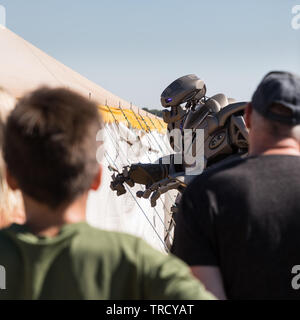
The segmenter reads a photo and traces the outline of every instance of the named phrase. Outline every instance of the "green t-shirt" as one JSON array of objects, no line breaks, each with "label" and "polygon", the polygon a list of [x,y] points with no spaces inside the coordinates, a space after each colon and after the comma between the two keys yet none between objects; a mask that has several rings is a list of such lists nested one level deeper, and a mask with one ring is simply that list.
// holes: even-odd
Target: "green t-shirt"
[{"label": "green t-shirt", "polygon": [[6,290],[0,290],[0,299],[113,299],[117,300],[126,299],[177,299],[181,300],[192,299],[209,299],[213,298],[197,280],[193,278],[188,267],[174,256],[162,254],[149,246],[142,240],[130,235],[105,231],[93,228],[85,223],[64,225],[59,234],[53,238],[44,238],[38,237],[29,232],[25,226],[13,225],[9,228],[0,231],[0,264],[6,269]]}]

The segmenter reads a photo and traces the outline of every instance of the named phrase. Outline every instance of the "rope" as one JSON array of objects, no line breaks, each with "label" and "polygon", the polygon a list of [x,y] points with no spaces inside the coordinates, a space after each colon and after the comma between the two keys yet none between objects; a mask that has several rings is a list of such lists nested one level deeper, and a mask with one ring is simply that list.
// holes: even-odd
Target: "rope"
[{"label": "rope", "polygon": [[[166,245],[163,239],[162,239],[157,231],[147,216],[147,215],[132,193],[129,187],[125,184],[125,186],[127,190],[130,194],[138,206],[139,208],[142,212],[144,216],[147,220],[148,222],[151,226],[154,231],[162,244],[165,250],[168,252],[169,250]],[[109,157],[115,167],[118,168],[116,164],[106,151],[105,152],[105,156],[106,160],[110,166],[112,164],[108,161],[107,156]]]},{"label": "rope", "polygon": [[[156,129],[157,130],[158,130],[155,125],[151,118],[151,116],[150,118],[147,114],[147,116],[151,122],[152,124]],[[163,139],[163,142],[166,148],[168,149],[168,147]],[[162,123],[161,125],[160,121],[159,120],[159,122],[160,124],[163,129]]]},{"label": "rope", "polygon": [[[160,216],[155,207],[154,209],[164,227],[164,229],[168,236],[169,230],[165,227],[165,223]],[[162,153],[164,152],[161,148],[161,147],[155,138],[152,134],[150,129],[148,125],[145,121],[141,115],[142,119],[145,123],[150,133],[159,147]],[[129,128],[132,127],[132,126],[129,120],[120,105],[120,109],[129,126]],[[174,220],[168,209],[165,204],[162,200],[161,197],[159,197],[164,209],[168,211],[171,216],[171,221],[175,222],[174,221]],[[139,120],[136,114],[132,108],[131,109],[142,130],[144,130],[144,129]],[[107,106],[114,119],[116,124],[119,124],[118,120],[115,117],[112,111],[109,107],[107,104]],[[117,151],[117,155],[116,158],[120,154],[115,145],[114,146],[115,150]],[[152,162],[148,154],[147,153],[147,157],[150,163],[151,162]],[[130,162],[129,162],[127,157],[124,155],[127,162],[130,166]],[[173,202],[173,201],[168,193],[167,194],[171,202]],[[151,146],[151,142],[148,136],[147,137],[148,141]],[[107,132],[107,128],[105,126],[105,128]],[[112,138],[112,140],[114,144],[114,140]],[[122,153],[124,152],[121,149]],[[151,225],[153,227],[152,222]],[[110,133],[109,136],[111,137]],[[172,239],[171,235],[170,236]]]},{"label": "rope", "polygon": [[120,103],[119,102],[119,107],[121,111],[129,126],[130,129],[132,126],[129,120],[128,119],[128,118],[124,112],[122,108]]},{"label": "rope", "polygon": [[[150,133],[153,138],[158,145],[162,153],[163,153],[163,149],[162,151],[160,144],[157,141],[156,139],[151,132],[151,129],[150,132]],[[141,127],[142,131],[143,129],[143,128],[136,114],[132,108],[132,111]],[[147,123],[145,122],[144,118],[140,115],[142,119],[145,123],[147,127],[148,128],[150,129]],[[166,193],[166,196],[167,194],[169,198],[171,202],[174,202],[171,198],[169,194],[170,193]],[[151,144],[151,142],[148,136],[147,137],[150,144]],[[164,208],[167,209],[167,210],[169,213],[170,214],[169,210],[165,207],[165,203],[164,206]],[[172,216],[171,220],[175,223],[174,219],[173,218]],[[151,163],[151,160],[148,155],[148,158]],[[159,199],[162,201],[160,197]]]},{"label": "rope", "polygon": [[[106,127],[105,125],[105,129],[109,136],[113,144],[114,148],[120,156],[120,153],[115,144],[115,142],[110,133]],[[153,208],[157,215],[158,215],[159,219],[164,227],[164,231],[167,233],[168,233],[168,229],[166,227],[164,222],[160,216],[156,208]],[[122,149],[120,149],[121,152],[124,156],[125,162],[126,162],[130,165],[131,164],[128,159],[124,153]],[[164,207],[164,209],[168,210],[162,200],[160,199]],[[141,189],[143,191],[144,191],[142,187]],[[123,162],[124,164],[124,161],[122,161]],[[151,224],[152,226],[152,223]]]},{"label": "rope", "polygon": [[118,122],[115,116],[110,108],[107,104],[106,102],[106,106],[109,110],[112,115],[113,119],[114,119],[115,123],[119,123]]}]

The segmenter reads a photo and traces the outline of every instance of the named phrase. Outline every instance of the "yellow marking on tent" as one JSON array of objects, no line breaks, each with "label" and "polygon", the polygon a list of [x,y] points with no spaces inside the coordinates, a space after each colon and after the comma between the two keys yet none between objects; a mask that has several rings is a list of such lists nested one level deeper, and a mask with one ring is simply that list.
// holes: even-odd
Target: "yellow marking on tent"
[{"label": "yellow marking on tent", "polygon": [[133,112],[133,110],[127,109],[123,109],[123,113],[120,108],[110,107],[100,105],[98,107],[103,119],[104,123],[112,123],[116,121],[126,123],[127,125],[127,121],[123,114],[125,114],[132,127],[140,130],[142,125],[143,130],[147,132],[150,130],[152,131],[156,130],[161,133],[166,133],[167,125],[159,120],[159,118],[153,117],[151,123],[148,118],[147,120],[140,115]]}]

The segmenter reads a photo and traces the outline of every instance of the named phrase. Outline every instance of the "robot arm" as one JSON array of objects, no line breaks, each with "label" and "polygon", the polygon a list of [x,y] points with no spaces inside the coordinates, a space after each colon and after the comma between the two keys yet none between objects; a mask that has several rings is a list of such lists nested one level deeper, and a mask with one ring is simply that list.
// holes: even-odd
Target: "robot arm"
[{"label": "robot arm", "polygon": [[157,181],[165,178],[168,174],[169,170],[168,165],[152,164],[145,164],[139,163],[124,167],[122,173],[114,174],[112,177],[111,188],[113,191],[117,191],[117,195],[119,196],[126,193],[126,188],[125,190],[124,183],[132,187],[136,184],[134,183],[145,185],[146,187],[150,186]]},{"label": "robot arm", "polygon": [[147,199],[151,196],[150,200],[151,202],[151,206],[154,207],[156,206],[156,203],[160,196],[167,192],[171,190],[177,189],[179,191],[183,192],[187,185],[185,182],[184,176],[182,171],[181,173],[170,175],[166,178],[159,181],[153,184],[148,188],[144,191],[140,191],[136,193],[139,198],[143,198]]}]

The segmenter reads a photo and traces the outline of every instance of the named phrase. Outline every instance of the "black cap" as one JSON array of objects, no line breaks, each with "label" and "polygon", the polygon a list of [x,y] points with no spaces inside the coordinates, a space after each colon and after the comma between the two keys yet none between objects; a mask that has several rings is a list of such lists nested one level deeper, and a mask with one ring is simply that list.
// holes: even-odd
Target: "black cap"
[{"label": "black cap", "polygon": [[[271,72],[267,74],[259,85],[252,98],[252,105],[255,110],[263,116],[268,119],[290,124],[300,124],[300,77],[294,74],[286,72]],[[272,112],[271,108],[275,103],[283,106],[290,110],[290,115],[288,116]]]}]

